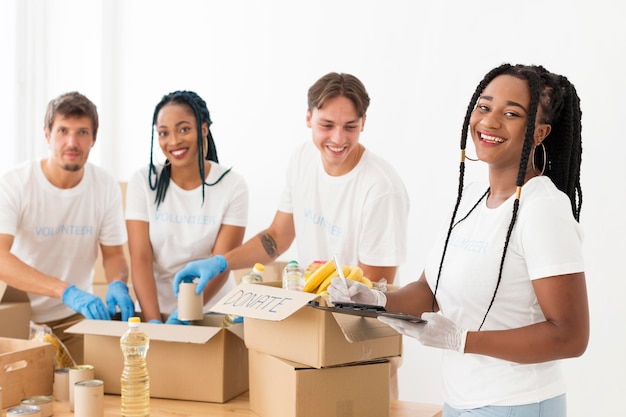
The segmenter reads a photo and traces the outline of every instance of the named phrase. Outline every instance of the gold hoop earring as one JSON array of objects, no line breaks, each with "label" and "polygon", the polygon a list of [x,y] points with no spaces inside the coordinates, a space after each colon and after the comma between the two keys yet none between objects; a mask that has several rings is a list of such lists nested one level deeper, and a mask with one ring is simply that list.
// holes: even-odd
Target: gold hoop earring
[{"label": "gold hoop earring", "polygon": [[465,149],[462,149],[461,152],[461,162],[464,162],[467,158],[467,160],[475,162],[481,160],[478,158],[471,158],[466,155],[466,153]]},{"label": "gold hoop earring", "polygon": [[543,165],[541,171],[536,175],[541,176],[544,174],[547,164],[548,164],[547,159],[547,152],[544,144],[542,142],[534,147],[533,148],[531,162],[533,171],[537,174],[537,169],[535,163],[535,159],[536,149],[539,145],[540,146],[542,147],[543,155]]}]

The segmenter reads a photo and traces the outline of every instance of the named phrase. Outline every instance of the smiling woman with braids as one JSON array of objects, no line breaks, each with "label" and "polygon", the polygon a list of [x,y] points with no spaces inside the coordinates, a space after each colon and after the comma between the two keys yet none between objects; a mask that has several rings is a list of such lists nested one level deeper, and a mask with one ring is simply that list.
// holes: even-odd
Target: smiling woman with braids
[{"label": "smiling woman with braids", "polygon": [[[424,272],[418,280],[386,295],[351,282],[348,291],[342,282],[334,282],[329,290],[332,301],[347,301],[384,305],[388,310],[420,315],[427,320],[427,324],[413,324],[402,320],[380,318],[401,333],[415,338],[425,345],[443,349],[444,417],[469,416],[540,416],[561,417],[566,415],[565,386],[558,359],[580,356],[586,349],[589,336],[588,305],[582,251],[582,233],[579,222],[582,199],[580,183],[581,146],[581,113],[576,89],[565,77],[548,72],[542,67],[505,64],[489,72],[478,86],[469,104],[462,131],[459,193],[448,227],[429,256]],[[469,131],[479,159],[489,166],[488,185],[464,184],[465,150]]]},{"label": "smiling woman with braids", "polygon": [[[177,91],[164,96],[154,109],[150,165],[136,172],[130,180],[127,189],[126,215],[133,286],[145,321],[160,322],[163,314],[171,314],[168,323],[180,324],[176,312],[177,300],[172,289],[173,275],[189,262],[211,256],[214,252],[223,253],[240,245],[243,240],[248,213],[248,188],[242,177],[219,164],[216,149],[210,129],[211,121],[208,109],[203,99],[192,91]],[[205,310],[211,306],[210,300],[217,300],[234,286],[234,280],[228,280],[228,272],[213,279],[204,291]],[[154,138],[155,132],[162,152],[166,159],[164,164],[155,165],[153,156]]]}]

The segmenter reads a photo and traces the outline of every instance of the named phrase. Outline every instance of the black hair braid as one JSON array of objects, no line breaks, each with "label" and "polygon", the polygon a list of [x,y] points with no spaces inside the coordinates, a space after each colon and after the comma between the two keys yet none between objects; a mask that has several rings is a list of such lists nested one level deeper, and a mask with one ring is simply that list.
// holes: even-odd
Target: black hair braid
[{"label": "black hair braid", "polygon": [[[202,108],[206,109],[206,105],[202,106],[201,103],[205,102],[196,95],[189,92],[182,92],[182,94],[188,97],[188,101],[191,108],[194,113],[195,121],[196,119],[197,143],[197,160],[199,171],[199,175],[202,181],[202,202],[204,202],[205,194],[204,184],[205,172],[204,159],[209,160],[208,149],[205,157],[204,143],[204,139],[202,136],[202,126],[203,122],[206,122],[210,128],[211,122],[207,109],[206,114],[202,113]],[[217,159],[216,154],[215,157]]]},{"label": "black hair braid", "polygon": [[[176,91],[162,97],[162,99],[155,108],[152,120],[152,131],[150,153],[149,178],[149,184],[152,190],[156,190],[155,202],[158,208],[159,204],[164,200],[171,176],[171,166],[166,158],[165,164],[159,176],[153,161],[154,133],[154,129],[159,111],[167,104],[176,104],[185,105],[190,108],[193,113],[196,120],[197,140],[197,145],[198,149],[197,158],[199,173],[202,183],[202,201],[204,204],[205,196],[205,186],[212,186],[220,182],[225,175],[230,172],[231,169],[226,170],[214,183],[206,183],[205,178],[204,161],[209,160],[217,163],[219,162],[216,148],[210,128],[212,123],[208,109],[204,100],[194,92],[190,91]],[[206,138],[202,136],[202,127],[203,123],[207,123],[208,130]]]},{"label": "black hair braid", "polygon": [[574,216],[577,221],[580,221],[580,214],[583,198],[582,193],[582,189],[580,181],[580,169],[582,162],[582,112],[580,108],[580,99],[573,85],[567,81],[569,85],[570,94],[572,98],[571,107],[571,124],[573,128],[572,133],[572,137],[573,141],[572,145],[574,149],[573,156],[574,160],[570,169],[570,176],[572,184],[572,193],[567,193],[570,199]]},{"label": "black hair braid", "polygon": [[[568,194],[569,183],[569,168],[572,150],[571,147],[571,120],[567,121],[573,116],[565,113],[553,115],[562,117],[553,118],[551,124],[552,130],[544,144],[550,148],[551,166],[549,172],[545,175],[548,175],[559,189]],[[549,96],[550,104],[562,104],[562,93],[559,86],[553,83],[549,91]]]},{"label": "black hair braid", "polygon": [[574,87],[566,77],[550,73],[541,67],[535,67],[541,70],[542,91],[540,104],[542,111],[541,123],[551,124],[551,132],[543,142],[546,151],[547,159],[544,163],[545,175],[551,179],[555,186],[569,197],[573,215],[578,222],[582,205],[582,191],[580,183],[580,171],[582,151],[581,136],[581,119],[580,100]]},{"label": "black hair braid", "polygon": [[570,197],[572,211],[577,221],[579,221],[580,211],[582,204],[582,192],[580,184],[580,170],[582,150],[581,141],[581,121],[580,101],[572,84],[565,77],[557,76],[554,81],[551,98],[558,106],[552,121],[552,131],[549,137],[553,137],[549,143],[551,149],[549,154],[554,155],[553,168],[548,175],[559,189]]},{"label": "black hair braid", "polygon": [[154,128],[157,116],[162,107],[166,104],[166,96],[164,96],[161,102],[157,104],[153,113],[151,134],[150,157],[149,170],[148,177],[150,188],[156,191],[155,203],[157,204],[157,208],[163,200],[168,187],[169,186],[171,169],[167,159],[166,160],[160,176],[159,175],[153,160],[154,138]]},{"label": "black hair braid", "polygon": [[[449,225],[439,266],[431,308],[434,312],[436,301],[436,295],[438,289],[444,261],[452,231],[455,225],[458,224],[455,220],[462,197],[464,186],[465,160],[465,152],[469,127],[469,123],[472,113],[480,95],[484,89],[494,78],[510,68],[510,64],[504,64],[494,69],[488,73],[478,85],[467,107],[462,129],[460,144],[461,152],[461,159],[459,169],[459,177],[457,197]],[[477,203],[460,221],[466,218],[474,209],[479,204]],[[489,189],[479,201],[480,202],[489,191]]]}]

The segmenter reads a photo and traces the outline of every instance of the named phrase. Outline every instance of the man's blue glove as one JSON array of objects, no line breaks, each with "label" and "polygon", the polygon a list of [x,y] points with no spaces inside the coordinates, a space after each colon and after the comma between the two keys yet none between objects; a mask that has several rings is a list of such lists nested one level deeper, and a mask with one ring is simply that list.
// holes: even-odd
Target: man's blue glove
[{"label": "man's blue glove", "polygon": [[116,307],[119,307],[122,321],[127,322],[129,318],[134,316],[135,314],[134,304],[129,294],[128,286],[123,281],[116,280],[109,284],[106,296],[106,301],[110,316],[114,316],[116,313]]},{"label": "man's blue glove", "polygon": [[165,323],[166,324],[186,325],[189,325],[189,321],[183,320],[179,320],[178,317],[178,312],[176,308],[168,318]]},{"label": "man's blue glove", "polygon": [[162,324],[164,323],[160,320],[156,319],[152,319],[147,323],[158,324]]},{"label": "man's blue glove", "polygon": [[176,274],[173,283],[174,294],[178,297],[179,286],[181,282],[193,282],[194,278],[199,278],[199,279],[196,289],[196,294],[201,294],[208,283],[213,278],[226,270],[227,266],[226,260],[221,254],[210,258],[190,262]]},{"label": "man's blue glove", "polygon": [[110,315],[103,301],[97,296],[79,289],[74,285],[69,285],[62,294],[62,302],[75,311],[83,315],[87,319],[110,320]]}]

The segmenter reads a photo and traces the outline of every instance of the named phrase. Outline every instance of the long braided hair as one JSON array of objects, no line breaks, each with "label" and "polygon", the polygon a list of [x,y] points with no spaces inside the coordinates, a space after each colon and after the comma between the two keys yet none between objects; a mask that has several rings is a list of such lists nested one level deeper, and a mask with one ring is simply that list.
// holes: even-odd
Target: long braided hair
[{"label": "long braided hair", "polygon": [[[212,186],[218,183],[231,170],[229,169],[225,172],[214,182],[209,184],[205,182],[205,169],[204,160],[219,162],[215,145],[210,129],[212,123],[208,109],[204,100],[194,92],[190,91],[175,91],[164,96],[156,106],[153,114],[150,153],[149,175],[148,176],[150,186],[152,190],[156,190],[155,202],[158,207],[164,201],[171,177],[171,165],[167,159],[166,160],[160,176],[153,161],[154,133],[158,114],[163,107],[168,104],[176,104],[189,108],[194,115],[196,120],[197,140],[197,158],[200,177],[202,181],[202,201],[204,204],[205,194],[204,185]],[[202,137],[202,124],[207,122],[207,137]]]},{"label": "long braided hair", "polygon": [[[541,66],[532,66],[504,64],[487,73],[476,89],[467,108],[461,135],[461,155],[458,193],[446,237],[433,296],[432,307],[434,311],[436,300],[436,296],[447,249],[454,226],[465,219],[489,193],[489,189],[464,217],[455,222],[464,189],[465,153],[470,119],[480,95],[489,83],[499,75],[510,75],[528,82],[530,94],[530,101],[525,135],[516,182],[517,188],[512,215],[503,248],[496,285],[492,298],[478,330],[481,329],[494,302],[502,277],[503,267],[510,239],[517,217],[522,187],[524,183],[532,147],[534,143],[535,124],[537,111],[541,108],[541,116],[540,123],[551,124],[550,134],[542,141],[546,151],[546,157],[543,161],[543,174],[549,177],[557,187],[569,197],[574,218],[579,222],[582,203],[582,191],[580,183],[580,172],[582,148],[581,143],[581,118],[580,101],[574,86],[563,76],[551,73]],[[533,152],[533,165],[539,157]]]}]

